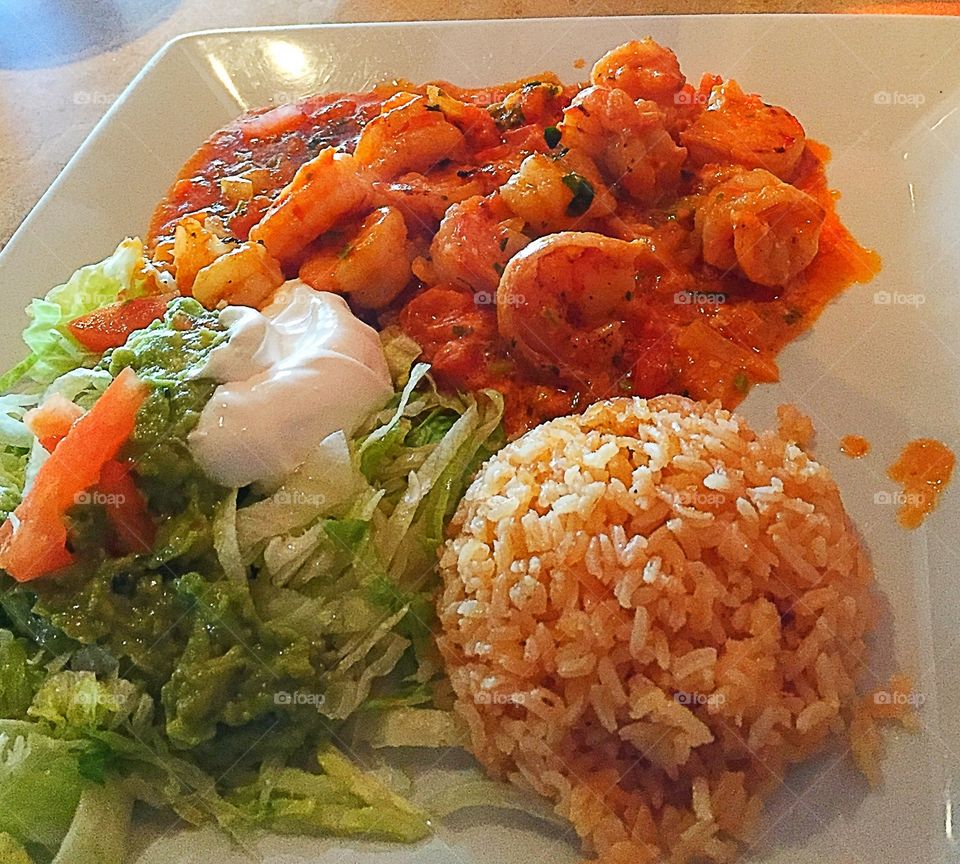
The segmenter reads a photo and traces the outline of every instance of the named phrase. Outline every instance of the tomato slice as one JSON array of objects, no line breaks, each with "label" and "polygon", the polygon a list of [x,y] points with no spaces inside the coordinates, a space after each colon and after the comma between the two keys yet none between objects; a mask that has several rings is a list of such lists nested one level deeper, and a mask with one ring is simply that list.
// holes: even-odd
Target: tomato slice
[{"label": "tomato slice", "polygon": [[12,516],[0,530],[0,566],[19,582],[34,580],[70,565],[74,559],[67,546],[66,513],[78,501],[78,496],[99,483],[103,466],[115,457],[134,430],[137,412],[149,392],[147,387],[130,368],[122,371],[88,412],[75,421],[38,472],[34,483]]},{"label": "tomato slice", "polygon": [[84,410],[60,394],[53,394],[39,406],[27,412],[24,416],[24,422],[30,431],[36,436],[40,443],[48,452],[52,452],[69,431],[73,424],[84,414]]},{"label": "tomato slice", "polygon": [[120,555],[149,552],[153,547],[156,534],[156,528],[148,512],[146,499],[136,486],[131,471],[133,465],[115,460],[104,463],[97,488],[103,501],[107,517],[114,532],[115,552]]},{"label": "tomato slice", "polygon": [[70,332],[77,341],[91,352],[102,353],[109,349],[122,346],[131,333],[146,327],[163,316],[171,299],[178,295],[166,294],[152,297],[146,297],[109,304],[73,320],[67,325]]}]

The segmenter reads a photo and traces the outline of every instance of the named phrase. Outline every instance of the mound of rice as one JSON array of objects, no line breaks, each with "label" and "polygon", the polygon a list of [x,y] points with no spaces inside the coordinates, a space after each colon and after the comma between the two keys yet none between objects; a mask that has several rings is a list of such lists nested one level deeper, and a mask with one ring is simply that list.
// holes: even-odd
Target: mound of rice
[{"label": "mound of rice", "polygon": [[796,416],[778,432],[755,433],[734,413],[677,397],[620,399],[594,405],[582,415],[549,421],[515,441],[486,463],[456,512],[442,559],[441,648],[457,698],[457,709],[470,725],[473,751],[490,772],[553,798],[592,852],[611,864],[733,860],[754,829],[764,795],[779,785],[788,766],[820,750],[832,733],[848,735],[855,711],[855,680],[865,654],[864,638],[873,620],[872,575],[829,472],[789,438]]}]

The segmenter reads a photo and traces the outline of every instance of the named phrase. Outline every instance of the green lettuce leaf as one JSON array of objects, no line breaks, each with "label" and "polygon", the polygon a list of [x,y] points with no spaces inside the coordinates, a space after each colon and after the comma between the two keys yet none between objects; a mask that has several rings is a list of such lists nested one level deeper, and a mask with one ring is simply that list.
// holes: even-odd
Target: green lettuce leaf
[{"label": "green lettuce leaf", "polygon": [[121,243],[113,254],[101,262],[80,268],[64,284],[54,288],[42,299],[34,299],[26,309],[30,322],[22,336],[31,353],[27,359],[0,378],[0,390],[6,390],[24,378],[45,386],[64,373],[81,366],[94,364],[97,355],[92,355],[77,342],[68,331],[67,324],[76,318],[117,300],[121,293],[128,299],[144,294],[148,279],[144,271],[145,263],[143,244],[139,239],[128,238]]},{"label": "green lettuce leaf", "polygon": [[6,864],[33,864],[33,863],[26,849],[12,836],[8,833],[4,832],[0,832],[0,860]]},{"label": "green lettuce leaf", "polygon": [[547,800],[535,794],[532,789],[525,789],[484,776],[478,769],[472,769],[457,771],[453,779],[437,780],[435,784],[427,773],[422,785],[431,789],[422,799],[423,808],[435,818],[443,819],[471,808],[485,808],[514,811],[526,814],[549,825],[562,833],[572,833],[570,825],[555,812]]},{"label": "green lettuce leaf", "polygon": [[24,845],[36,844],[55,851],[69,829],[85,783],[80,773],[79,760],[87,746],[82,742],[55,739],[39,733],[12,735],[4,731],[0,720],[0,831],[11,835]]},{"label": "green lettuce leaf", "polygon": [[317,760],[323,774],[288,768],[277,771],[265,770],[255,783],[237,789],[231,799],[250,826],[288,834],[357,836],[403,842],[414,842],[429,836],[430,828],[426,814],[349,761],[331,745],[325,745],[318,754]]},{"label": "green lettuce leaf", "polygon": [[38,662],[32,661],[28,653],[28,644],[25,640],[16,638],[9,630],[0,629],[0,717],[7,719],[24,719],[36,692],[47,672]]},{"label": "green lettuce leaf", "polygon": [[115,729],[130,723],[133,718],[138,718],[138,725],[152,716],[152,700],[134,682],[121,678],[99,679],[93,672],[65,670],[52,675],[40,686],[27,713],[31,719],[44,721],[57,730]]},{"label": "green lettuce leaf", "polygon": [[122,864],[127,840],[132,820],[134,797],[125,783],[113,781],[99,785],[88,785],[81,793],[77,808],[69,829],[52,864]]},{"label": "green lettuce leaf", "polygon": [[366,712],[358,718],[354,726],[356,740],[367,744],[374,749],[402,747],[426,747],[430,748],[465,747],[468,741],[467,729],[459,718],[450,711],[428,708],[399,707],[380,712]]},{"label": "green lettuce leaf", "polygon": [[0,395],[0,524],[16,507],[20,501],[25,482],[29,455],[34,439],[32,434],[23,422],[25,412],[37,404],[38,399],[37,395],[14,394]]},{"label": "green lettuce leaf", "polygon": [[412,367],[417,358],[422,354],[422,349],[415,341],[405,334],[398,325],[389,325],[381,331],[380,338],[389,371],[396,387],[403,388],[407,382]]}]

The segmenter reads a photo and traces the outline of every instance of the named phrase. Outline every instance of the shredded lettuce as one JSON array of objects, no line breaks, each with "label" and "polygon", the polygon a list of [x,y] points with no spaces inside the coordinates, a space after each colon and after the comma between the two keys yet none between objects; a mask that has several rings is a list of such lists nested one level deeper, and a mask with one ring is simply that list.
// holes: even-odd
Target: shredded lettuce
[{"label": "shredded lettuce", "polygon": [[367,712],[358,719],[355,726],[356,739],[375,749],[403,747],[426,747],[433,748],[464,747],[468,739],[466,728],[456,715],[449,711],[430,708],[397,707],[384,711]]},{"label": "shredded lettuce", "polygon": [[219,506],[212,525],[214,546],[221,566],[226,576],[234,582],[245,582],[247,578],[247,569],[242,560],[237,531],[237,491],[235,490],[227,495]]},{"label": "shredded lettuce", "polygon": [[302,465],[293,472],[270,497],[245,508],[237,514],[237,527],[240,548],[247,553],[269,538],[289,534],[315,521],[319,516],[342,515],[353,499],[363,491],[363,480],[352,461],[347,440],[342,432],[336,432],[324,439]]},{"label": "shredded lettuce", "polygon": [[317,754],[317,761],[322,773],[314,773],[292,768],[277,770],[265,769],[256,782],[237,789],[231,799],[249,825],[281,833],[371,837],[402,842],[414,842],[428,836],[430,828],[426,813],[392,791],[369,773],[358,768],[331,745],[324,745]]},{"label": "shredded lettuce", "polygon": [[99,360],[74,339],[66,326],[74,319],[123,297],[132,298],[157,288],[165,279],[147,264],[141,240],[128,238],[104,261],[81,268],[65,283],[52,289],[45,298],[32,300],[26,311],[30,322],[22,336],[31,353],[26,358],[0,377],[0,524],[17,507],[26,488],[46,457],[23,422],[23,414],[42,400],[46,387],[73,400],[93,384],[92,395],[98,395],[110,380],[105,372],[91,373],[89,369]]},{"label": "shredded lettuce", "polygon": [[487,808],[520,812],[546,823],[563,832],[570,832],[570,825],[555,812],[547,801],[527,790],[486,777],[473,768],[466,770],[458,771],[453,779],[439,782],[439,789],[429,778],[422,783],[432,790],[423,797],[422,807],[434,817],[442,819],[469,809],[478,808]]},{"label": "shredded lettuce", "polygon": [[149,280],[156,277],[154,271],[146,269],[143,244],[139,239],[126,238],[113,254],[101,262],[80,268],[62,285],[55,287],[42,299],[33,300],[26,310],[30,321],[22,336],[31,353],[28,358],[0,379],[0,389],[7,389],[25,377],[44,386],[59,376],[77,367],[94,364],[97,357],[84,349],[70,334],[65,325],[76,318],[117,300],[120,296],[132,298],[145,293]]},{"label": "shredded lettuce", "polygon": [[30,452],[34,439],[23,421],[25,413],[37,404],[37,396],[22,394],[8,394],[0,396],[0,522],[6,519],[19,503],[26,479],[27,466]]},{"label": "shredded lettuce", "polygon": [[6,864],[33,864],[29,854],[25,848],[12,836],[8,833],[0,832],[0,860]]},{"label": "shredded lettuce", "polygon": [[279,620],[311,639],[322,639],[329,647],[322,649],[324,702],[318,710],[332,721],[346,720],[370,699],[382,704],[439,675],[441,666],[433,641],[435,565],[443,525],[481,461],[500,444],[501,397],[493,392],[455,399],[437,393],[424,363],[413,367],[401,392],[349,442],[340,434],[326,439],[309,460],[270,497],[239,509],[236,518],[238,542],[244,562],[259,573],[252,594],[268,620]]},{"label": "shredded lettuce", "polygon": [[55,739],[31,730],[24,734],[12,734],[4,729],[4,723],[0,720],[0,832],[8,833],[25,846],[35,845],[56,850],[69,829],[85,783],[80,771],[80,758],[86,748],[83,742]]},{"label": "shredded lettuce", "polygon": [[27,713],[31,719],[45,721],[55,729],[115,729],[136,717],[149,717],[152,712],[152,700],[135,684],[123,678],[99,679],[93,672],[65,670],[48,677],[37,691]]},{"label": "shredded lettuce", "polygon": [[10,719],[24,719],[38,689],[42,683],[46,673],[42,666],[29,657],[29,646],[26,640],[16,638],[9,630],[0,629],[0,717]]},{"label": "shredded lettuce", "polygon": [[102,785],[90,784],[83,789],[70,827],[52,864],[123,864],[125,848],[132,818],[134,797],[123,782],[113,781]]},{"label": "shredded lettuce", "polygon": [[[127,240],[109,260],[80,272],[31,308],[30,361],[16,370],[26,392],[0,397],[0,517],[11,511],[47,455],[23,424],[23,414],[50,393],[59,393],[86,409],[121,368],[130,367],[153,386],[123,455],[136,465],[136,482],[158,526],[151,552],[112,557],[98,544],[76,544],[77,562],[54,579],[16,586],[0,572],[0,675],[0,811],[0,844],[7,834],[13,855],[42,848],[56,864],[118,863],[134,799],[171,809],[193,825],[213,820],[234,835],[250,829],[418,840],[430,831],[426,814],[332,746],[346,730],[367,747],[458,746],[464,741],[461,725],[433,699],[442,689],[441,666],[433,640],[436,559],[444,525],[479,464],[501,445],[502,398],[491,391],[460,397],[438,393],[424,363],[411,366],[420,349],[398,331],[383,336],[398,393],[352,437],[332,434],[277,488],[223,489],[202,476],[191,460],[185,439],[216,384],[189,371],[224,335],[217,316],[187,298],[174,301],[167,315],[101,358],[88,356],[64,326],[80,313],[142,290],[142,246]],[[42,832],[18,824],[29,809],[41,814]],[[318,765],[305,771],[301,754],[315,751]]]},{"label": "shredded lettuce", "polygon": [[390,325],[382,330],[380,334],[381,342],[390,373],[396,387],[401,388],[407,383],[413,364],[422,353],[422,348],[396,325]]}]

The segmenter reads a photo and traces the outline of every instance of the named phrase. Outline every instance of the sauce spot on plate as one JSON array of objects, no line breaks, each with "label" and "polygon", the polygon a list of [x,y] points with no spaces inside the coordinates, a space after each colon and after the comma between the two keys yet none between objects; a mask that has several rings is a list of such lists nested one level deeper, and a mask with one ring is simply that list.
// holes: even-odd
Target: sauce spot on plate
[{"label": "sauce spot on plate", "polygon": [[903,502],[898,512],[898,520],[903,528],[916,529],[928,514],[936,507],[940,496],[951,478],[955,463],[955,455],[946,445],[934,439],[918,439],[908,443],[897,460],[888,470],[888,476],[903,486]]},{"label": "sauce spot on plate", "polygon": [[840,449],[843,454],[851,458],[858,459],[867,455],[871,447],[870,443],[865,437],[857,435],[845,435],[840,442]]}]

